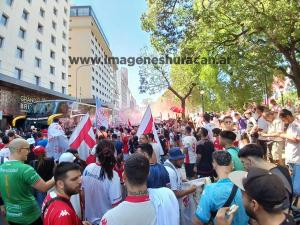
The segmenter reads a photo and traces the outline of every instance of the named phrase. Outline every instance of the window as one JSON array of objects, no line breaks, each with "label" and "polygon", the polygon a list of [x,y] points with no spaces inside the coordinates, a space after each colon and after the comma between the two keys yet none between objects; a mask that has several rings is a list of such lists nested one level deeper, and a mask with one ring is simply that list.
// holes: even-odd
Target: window
[{"label": "window", "polygon": [[55,75],[55,67],[54,66],[50,66],[50,74]]},{"label": "window", "polygon": [[50,57],[53,59],[55,59],[55,52],[51,50],[50,51]]},{"label": "window", "polygon": [[35,84],[38,86],[40,86],[40,77],[39,76],[35,76]]},{"label": "window", "polygon": [[67,24],[67,22],[64,18],[63,20],[63,24],[66,28]]},{"label": "window", "polygon": [[30,5],[31,1],[31,0],[27,0],[27,1]]},{"label": "window", "polygon": [[38,32],[43,33],[43,24],[42,26],[39,22],[38,24]]},{"label": "window", "polygon": [[0,21],[0,23],[1,25],[6,26],[8,22],[8,16],[4,14],[3,13]]},{"label": "window", "polygon": [[62,80],[65,80],[66,76],[66,75],[63,71],[62,73]]},{"label": "window", "polygon": [[0,36],[0,48],[2,48],[4,41],[4,37]]},{"label": "window", "polygon": [[35,58],[35,66],[39,68],[41,67],[41,59],[40,59],[36,57]]},{"label": "window", "polygon": [[21,80],[22,76],[22,69],[15,67],[15,72],[17,79]]},{"label": "window", "polygon": [[56,44],[56,39],[52,34],[51,36],[51,42],[54,44]]},{"label": "window", "polygon": [[18,47],[17,46],[16,57],[22,59],[23,58],[24,50],[22,48]]},{"label": "window", "polygon": [[50,89],[53,90],[54,90],[54,82],[51,82],[50,80]]},{"label": "window", "polygon": [[13,0],[6,0],[7,5],[12,6],[13,2]]},{"label": "window", "polygon": [[43,49],[42,48],[42,42],[40,40],[36,40],[36,48],[39,50]]},{"label": "window", "polygon": [[24,9],[22,14],[22,18],[25,20],[29,20],[28,19],[29,12],[28,11]]},{"label": "window", "polygon": [[41,17],[44,17],[45,15],[45,10],[42,8],[40,8],[40,13]]},{"label": "window", "polygon": [[63,44],[62,46],[62,50],[65,54],[66,50],[66,48]]},{"label": "window", "polygon": [[25,39],[25,36],[26,32],[24,28],[20,27],[19,32],[19,37],[23,39]]},{"label": "window", "polygon": [[57,15],[57,10],[54,6],[53,11],[54,15]]},{"label": "window", "polygon": [[65,94],[66,93],[66,89],[63,85],[62,87],[62,93]]},{"label": "window", "polygon": [[68,12],[68,11],[66,7],[64,7],[64,12],[67,16]]},{"label": "window", "polygon": [[52,28],[56,30],[56,24],[53,20],[52,23]]},{"label": "window", "polygon": [[65,40],[66,39],[66,35],[64,31],[62,34],[62,36]]},{"label": "window", "polygon": [[62,59],[62,66],[65,66],[66,64],[66,60],[64,59]]},{"label": "window", "polygon": [[95,88],[96,87],[92,86],[92,90],[95,90]]}]

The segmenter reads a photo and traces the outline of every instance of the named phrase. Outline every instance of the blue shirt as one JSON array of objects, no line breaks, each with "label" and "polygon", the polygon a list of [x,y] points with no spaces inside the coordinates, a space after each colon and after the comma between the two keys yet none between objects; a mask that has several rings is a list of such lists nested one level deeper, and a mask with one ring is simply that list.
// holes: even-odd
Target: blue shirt
[{"label": "blue shirt", "polygon": [[[211,212],[217,212],[218,209],[222,208],[225,203],[229,197],[233,186],[233,184],[228,178],[224,178],[215,183],[210,184],[206,185],[200,199],[195,215],[201,222],[205,223],[209,222],[211,216]],[[238,189],[236,194],[231,204],[231,205],[235,204],[239,206],[238,210],[235,214],[234,218],[231,225],[247,225],[249,218],[246,213],[245,209],[243,205],[242,194],[240,190]]]},{"label": "blue shirt", "polygon": [[150,165],[150,169],[147,181],[147,187],[150,188],[155,188],[166,187],[167,184],[170,183],[169,175],[165,167],[162,165],[158,163],[157,163],[153,165]]},{"label": "blue shirt", "polygon": [[41,146],[46,147],[47,143],[48,143],[48,139],[40,139],[42,140],[38,140],[36,144],[37,146]]}]

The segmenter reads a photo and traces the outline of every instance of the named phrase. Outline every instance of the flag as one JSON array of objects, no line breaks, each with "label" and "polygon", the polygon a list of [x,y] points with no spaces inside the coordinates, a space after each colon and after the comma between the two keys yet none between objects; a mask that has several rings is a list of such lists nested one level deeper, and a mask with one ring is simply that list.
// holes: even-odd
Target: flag
[{"label": "flag", "polygon": [[57,122],[54,122],[49,125],[47,133],[48,133],[48,142],[46,146],[46,151],[47,157],[52,157],[56,160],[58,160],[61,154],[67,150],[69,146],[68,144],[68,140],[62,128]]},{"label": "flag", "polygon": [[106,109],[103,106],[102,108],[100,100],[97,96],[96,98],[96,127],[99,128],[100,126],[104,126],[104,127],[108,128],[109,122],[109,115]]},{"label": "flag", "polygon": [[79,155],[81,159],[86,160],[86,159],[89,154],[89,150],[95,146],[96,142],[95,134],[94,134],[91,120],[89,114],[87,113],[81,120],[77,126],[74,130],[70,138],[69,142],[70,148],[73,148],[78,150]]},{"label": "flag", "polygon": [[138,129],[137,134],[138,137],[140,137],[140,135],[145,134],[153,133],[155,141],[158,145],[160,150],[160,155],[162,155],[164,154],[163,149],[159,140],[159,139],[156,128],[155,127],[153,118],[150,106],[148,106],[143,117]]}]

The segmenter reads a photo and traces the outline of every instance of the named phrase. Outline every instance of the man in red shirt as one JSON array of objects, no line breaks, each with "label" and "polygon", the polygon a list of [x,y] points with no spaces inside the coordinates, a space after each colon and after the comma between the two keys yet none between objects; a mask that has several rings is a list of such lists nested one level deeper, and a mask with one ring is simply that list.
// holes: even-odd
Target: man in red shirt
[{"label": "man in red shirt", "polygon": [[80,218],[77,216],[75,211],[70,201],[70,197],[75,194],[79,193],[81,186],[81,173],[80,166],[74,163],[67,162],[63,162],[58,164],[54,172],[54,176],[56,191],[53,191],[48,194],[42,206],[42,214],[44,225],[92,225],[86,221],[81,222]]}]

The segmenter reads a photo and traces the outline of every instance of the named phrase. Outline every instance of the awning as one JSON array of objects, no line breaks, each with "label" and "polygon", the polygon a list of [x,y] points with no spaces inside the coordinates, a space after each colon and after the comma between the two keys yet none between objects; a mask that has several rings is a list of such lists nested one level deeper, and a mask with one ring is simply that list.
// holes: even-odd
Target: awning
[{"label": "awning", "polygon": [[17,120],[21,119],[25,119],[27,117],[25,115],[21,115],[16,117],[12,120],[12,126],[15,127]]},{"label": "awning", "polygon": [[54,118],[59,117],[63,115],[62,113],[57,113],[59,114],[54,114],[48,117],[47,125],[48,124],[49,126],[52,122]]}]

